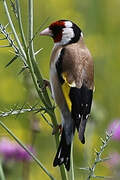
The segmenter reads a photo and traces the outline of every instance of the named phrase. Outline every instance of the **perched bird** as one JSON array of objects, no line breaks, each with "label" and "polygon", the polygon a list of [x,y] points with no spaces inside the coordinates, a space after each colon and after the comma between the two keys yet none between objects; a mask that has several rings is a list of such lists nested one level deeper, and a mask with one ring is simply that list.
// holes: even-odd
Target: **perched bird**
[{"label": "perched bird", "polygon": [[83,34],[80,28],[76,24],[71,21],[67,20],[61,20],[54,22],[47,28],[40,33],[40,35],[44,35],[51,36],[54,41],[54,45],[51,56],[50,61],[50,80],[52,95],[54,99],[60,110],[62,118],[62,129],[61,140],[53,164],[53,166],[64,164],[68,172],[70,168],[70,161],[71,145],[76,128],[77,129],[79,136],[80,141],[84,144],[85,140],[84,134],[88,117],[90,113],[93,95],[94,81],[94,72],[93,61],[90,53],[83,40]]}]

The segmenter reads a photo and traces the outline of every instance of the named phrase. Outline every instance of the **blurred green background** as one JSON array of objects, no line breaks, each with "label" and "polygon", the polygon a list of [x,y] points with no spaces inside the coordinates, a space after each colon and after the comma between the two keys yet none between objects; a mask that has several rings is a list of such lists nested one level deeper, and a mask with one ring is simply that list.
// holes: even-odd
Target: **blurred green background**
[{"label": "blurred green background", "polygon": [[[120,1],[118,0],[111,1],[107,0],[106,1],[102,0],[101,1],[95,0],[88,1],[72,0],[46,0],[48,1],[38,0],[34,2],[34,31],[35,33],[48,16],[49,18],[43,28],[43,29],[49,25],[52,22],[59,19],[69,19],[79,25],[84,34],[84,40],[91,52],[94,60],[95,68],[95,84],[94,101],[92,111],[92,115],[87,125],[86,136],[86,145],[81,145],[76,134],[74,141],[74,158],[75,180],[83,180],[87,177],[84,171],[79,170],[79,167],[86,167],[91,164],[95,157],[94,149],[99,149],[101,144],[100,137],[104,138],[107,128],[112,120],[120,117],[120,74],[120,9]],[[0,48],[0,111],[8,111],[16,106],[20,107],[25,104],[33,105],[39,101],[31,80],[29,72],[18,75],[18,73],[21,69],[22,64],[19,58],[10,67],[6,68],[4,67],[14,55],[11,48]],[[56,152],[54,138],[52,135],[52,129],[47,125],[39,114],[34,117],[30,114],[26,113],[25,115],[13,116],[1,119],[24,143],[29,144],[31,143],[31,119],[34,118],[39,119],[40,131],[37,135],[34,145],[38,156],[41,161],[57,180],[60,179],[59,169],[51,167]],[[42,73],[45,78],[49,79],[49,59],[53,43],[51,39],[47,37],[41,37],[37,35],[34,41],[34,46],[36,51],[41,48],[44,48],[37,56],[37,62]],[[6,174],[7,180],[21,180],[22,168],[22,163],[16,163],[7,168]],[[42,179],[47,180],[49,179],[33,161],[30,170],[30,180],[37,179],[35,180]],[[27,1],[21,0],[22,20],[26,36],[27,38],[27,22],[28,18],[27,9],[28,11]],[[108,176],[112,175],[111,170],[105,163],[102,163],[96,170],[96,174]],[[104,154],[104,156],[108,156],[111,152],[115,151],[120,152],[119,142],[112,142],[112,140]],[[0,1],[0,23],[6,25],[8,21],[3,6],[3,1]],[[15,25],[18,31],[18,24],[11,7],[9,7]],[[9,135],[0,127],[0,137],[7,136]],[[3,45],[7,43],[6,41],[0,41],[0,45]],[[57,113],[58,121],[60,121],[60,116],[58,111]],[[10,32],[10,28],[8,27],[8,31]]]}]

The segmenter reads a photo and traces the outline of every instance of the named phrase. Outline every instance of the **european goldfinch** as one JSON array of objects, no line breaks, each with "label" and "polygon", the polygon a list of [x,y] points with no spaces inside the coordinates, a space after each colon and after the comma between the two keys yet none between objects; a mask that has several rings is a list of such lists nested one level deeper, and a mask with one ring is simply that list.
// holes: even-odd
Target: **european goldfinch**
[{"label": "european goldfinch", "polygon": [[40,35],[44,35],[51,36],[54,41],[54,46],[51,54],[50,63],[50,80],[52,95],[54,99],[60,110],[62,119],[62,131],[61,140],[53,164],[53,166],[64,164],[68,172],[70,168],[70,161],[71,145],[76,128],[77,129],[79,136],[80,141],[84,144],[85,140],[84,134],[88,117],[90,113],[93,95],[94,81],[94,70],[93,61],[90,53],[83,40],[83,34],[80,28],[76,24],[71,21],[67,20],[61,20],[54,22],[47,28],[40,33]]}]

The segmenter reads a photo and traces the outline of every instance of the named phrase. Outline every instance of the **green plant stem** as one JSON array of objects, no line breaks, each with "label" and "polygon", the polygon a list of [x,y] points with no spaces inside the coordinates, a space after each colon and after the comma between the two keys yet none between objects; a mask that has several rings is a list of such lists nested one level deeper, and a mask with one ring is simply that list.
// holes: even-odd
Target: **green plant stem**
[{"label": "green plant stem", "polygon": [[32,69],[32,64],[30,60],[30,58],[28,52],[27,44],[25,39],[22,23],[21,18],[20,5],[19,0],[16,0],[16,4],[18,16],[18,20],[19,28],[21,36],[22,41],[24,48],[27,59],[27,63],[28,63],[32,78],[37,91],[39,96],[40,96],[40,98],[45,105],[45,102],[44,97],[43,97],[41,92],[40,91],[36,81],[36,78],[34,73],[35,72],[33,67]]},{"label": "green plant stem", "polygon": [[3,173],[2,163],[0,159],[0,180],[5,180],[4,171]]},{"label": "green plant stem", "polygon": [[[32,77],[37,90],[41,100],[45,103],[44,98],[43,99],[42,95],[39,90],[38,85],[37,85],[35,76],[33,71],[35,70],[32,68],[32,63],[31,65],[30,59],[28,53],[27,45],[26,42],[23,29],[21,18],[20,5],[19,0],[16,0],[16,4],[18,16],[18,20],[19,28],[22,40],[22,41],[24,48],[27,58],[27,62],[28,62]],[[31,44],[32,46],[32,43]]]},{"label": "green plant stem", "polygon": [[28,112],[36,112],[40,109],[34,108],[30,108],[28,109],[20,109],[14,110],[14,109],[9,111],[0,113],[0,117],[6,117],[12,115],[17,115],[22,114]]},{"label": "green plant stem", "polygon": [[73,159],[73,144],[72,142],[71,149],[71,165],[70,174],[71,180],[72,180],[76,179],[74,177],[74,172]]},{"label": "green plant stem", "polygon": [[[45,106],[47,106],[47,104],[43,95],[39,87],[38,86],[37,80],[41,81],[39,80],[42,79],[42,76],[38,77],[38,74],[39,70],[37,66],[35,61],[34,60],[33,44],[33,43],[30,39],[32,39],[33,33],[33,13],[31,11],[33,10],[30,10],[34,7],[31,7],[31,2],[28,1],[29,5],[29,9],[28,7],[29,11],[28,18],[29,36],[29,43],[28,41],[29,47],[29,55],[28,52],[27,47],[26,50],[27,60],[31,74],[35,87],[40,98]],[[42,86],[43,88],[43,84],[42,82]]]},{"label": "green plant stem", "polygon": [[21,44],[16,32],[12,21],[9,13],[7,5],[6,0],[3,0],[3,2],[6,14],[10,25],[13,33],[18,46],[21,53],[23,57],[24,62],[26,65],[26,55]]},{"label": "green plant stem", "polygon": [[36,75],[37,79],[38,80],[42,90],[43,95],[44,93],[45,101],[44,103],[47,107],[48,105],[48,108],[52,107],[52,105],[49,97],[47,92],[45,88],[43,90],[44,84],[44,82],[40,72],[36,63],[35,55],[33,45],[33,40],[32,42],[33,36],[33,0],[29,0],[29,6],[28,10],[29,8],[29,14],[28,16],[29,20],[28,18],[29,30],[29,49],[31,61],[35,75]]},{"label": "green plant stem", "polygon": [[26,48],[27,46],[25,37],[22,24],[21,16],[20,5],[19,0],[16,0],[16,4],[18,19],[17,17],[18,21],[19,27],[20,32],[23,45],[25,51],[26,53]]},{"label": "green plant stem", "polygon": [[49,177],[51,180],[56,180],[54,178],[47,170],[43,165],[38,159],[25,145],[13,134],[11,130],[9,130],[5,124],[1,121],[0,120],[0,124],[9,134],[10,135],[11,135],[18,144],[30,155],[33,159],[40,167]]}]

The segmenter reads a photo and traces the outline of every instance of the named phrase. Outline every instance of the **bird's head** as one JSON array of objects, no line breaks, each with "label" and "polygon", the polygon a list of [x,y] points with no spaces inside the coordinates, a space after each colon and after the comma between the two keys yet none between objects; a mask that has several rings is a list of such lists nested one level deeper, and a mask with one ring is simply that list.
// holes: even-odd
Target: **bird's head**
[{"label": "bird's head", "polygon": [[81,29],[75,24],[71,21],[67,20],[59,20],[55,22],[54,22],[47,28],[43,30],[40,34],[42,37],[42,35],[51,36],[53,39],[55,44],[56,43],[58,45],[65,45],[73,43],[75,43],[79,40],[81,36],[83,36]]}]

